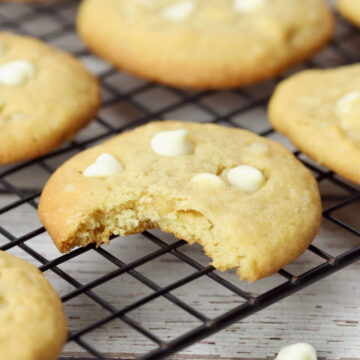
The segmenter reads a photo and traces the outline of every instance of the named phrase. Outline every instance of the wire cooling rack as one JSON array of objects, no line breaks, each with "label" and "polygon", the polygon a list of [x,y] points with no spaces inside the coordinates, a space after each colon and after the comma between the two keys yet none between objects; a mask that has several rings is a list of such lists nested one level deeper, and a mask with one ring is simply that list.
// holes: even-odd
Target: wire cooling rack
[{"label": "wire cooling rack", "polygon": [[[316,257],[318,261],[309,268],[291,272],[287,266],[277,274],[277,281],[266,279],[258,286],[239,281],[235,275],[221,274],[212,267],[198,249],[159,231],[149,231],[135,237],[115,240],[107,247],[96,248],[92,246],[75,250],[68,255],[59,255],[36,216],[38,200],[44,183],[59,164],[76,153],[103,140],[112,135],[156,119],[174,118],[193,121],[218,123],[227,126],[246,128],[265,136],[279,140],[291,147],[281,136],[273,131],[265,116],[267,101],[277,81],[270,81],[250,88],[221,92],[195,92],[168,88],[132,77],[118,71],[86,50],[75,34],[74,25],[77,4],[71,0],[51,5],[0,4],[0,29],[38,37],[51,44],[64,48],[77,56],[101,78],[103,90],[103,105],[99,115],[90,126],[72,141],[50,155],[28,162],[0,168],[0,249],[14,253],[36,264],[50,279],[55,287],[62,289],[62,299],[66,310],[75,309],[68,317],[71,331],[68,340],[67,358],[133,358],[125,350],[120,357],[110,350],[122,339],[115,335],[126,327],[127,341],[131,336],[144,348],[138,352],[140,360],[162,359],[183,349],[339,270],[360,259],[360,246],[356,246],[360,232],[358,228],[359,214],[356,207],[360,197],[359,189],[328,170],[315,164],[294,149],[294,153],[311,169],[318,180],[326,207],[323,213],[324,218],[340,236],[340,240],[350,234],[357,239],[350,248],[333,255],[323,247],[313,245],[307,250]],[[339,25],[336,37],[327,48],[302,67],[329,67],[360,61],[360,32],[338,18]],[[197,292],[197,283],[209,281],[219,294],[230,293],[232,301],[226,306],[219,306],[216,312],[209,315],[177,293]],[[149,317],[157,317],[160,311],[170,311],[166,303],[182,313],[170,323],[170,329],[176,329],[179,323],[190,317],[189,325],[183,333],[175,334],[171,339],[147,325],[149,319],[135,316],[136,311],[146,306],[150,307]],[[173,263],[188,270],[166,283],[152,279],[157,265],[166,273],[176,272]],[[91,335],[102,332],[111,340],[109,347],[103,350]],[[97,291],[107,286],[118,291],[116,298],[103,296],[104,291]],[[117,243],[136,244],[126,252],[117,247]],[[76,272],[71,272],[68,264],[78,265]],[[125,275],[128,279],[126,288],[120,286]],[[150,275],[144,275],[143,267],[151,268]],[[22,216],[23,226],[13,220]],[[333,189],[331,197],[326,191],[329,186]],[[96,270],[98,263],[103,265],[100,273]],[[117,324],[106,331],[107,324]],[[83,274],[94,274],[85,279]],[[137,292],[140,287],[148,291]]]}]

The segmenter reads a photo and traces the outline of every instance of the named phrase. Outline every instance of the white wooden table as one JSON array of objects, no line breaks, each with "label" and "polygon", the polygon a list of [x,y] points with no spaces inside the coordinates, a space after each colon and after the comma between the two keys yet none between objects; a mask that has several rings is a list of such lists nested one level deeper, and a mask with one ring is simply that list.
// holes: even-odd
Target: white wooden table
[{"label": "white wooden table", "polygon": [[[281,347],[295,342],[309,342],[317,348],[320,359],[360,360],[360,263],[357,263],[256,314],[201,342],[171,357],[171,359],[210,359],[234,360],[246,359],[259,360],[272,359]],[[154,345],[119,320],[115,320],[87,335],[83,338],[97,349],[116,359],[131,359],[153,349]],[[130,313],[131,317],[164,340],[168,341],[198,325],[198,321],[162,297],[155,301]],[[173,292],[179,298],[211,318],[241,303],[237,296],[204,277]],[[93,290],[119,309],[151,293],[151,290],[129,275],[125,274]],[[92,250],[70,261],[58,266],[83,284],[95,279],[116,268]],[[160,285],[164,286],[191,273],[192,269],[169,253],[139,268],[139,272],[147,276]],[[65,308],[70,330],[75,331],[109,314],[84,294],[66,303]],[[39,36],[58,31],[54,14],[45,14],[34,20],[25,20],[30,8],[25,5],[8,4],[0,6],[0,15],[13,22],[24,17],[23,29]],[[319,235],[313,243],[335,256],[359,244],[360,239],[325,220]],[[0,215],[0,225],[16,236],[21,236],[41,226],[33,208],[26,204]],[[154,245],[139,235],[113,241],[106,249],[126,262],[131,261],[156,249]],[[9,183],[27,193],[44,184],[48,176],[39,166],[35,165],[6,178]],[[210,95],[203,99],[204,104],[225,115],[242,101],[238,93],[226,92]],[[161,87],[155,87],[152,91],[139,94],[137,101],[147,108],[162,106],[176,102],[176,95]],[[122,102],[102,110],[102,114],[115,124],[125,124],[139,116],[134,107]],[[268,126],[265,109],[260,106],[233,118],[236,124],[246,124],[255,131]],[[277,274],[252,285],[239,281],[233,271],[221,275],[243,288],[256,294],[279,284],[285,280]],[[164,116],[183,120],[206,121],[211,120],[211,116],[196,106],[177,107]],[[48,235],[44,233],[28,241],[28,245],[47,258],[52,259],[60,256]],[[80,53],[84,47],[70,29],[61,36],[50,37],[50,43]],[[321,263],[319,258],[308,252],[285,268],[296,275]],[[325,208],[347,197],[346,193],[325,181],[320,185]],[[120,73],[108,80],[110,84],[122,91],[141,85],[143,81]],[[341,55],[329,47],[315,58],[315,62],[333,66],[342,63]],[[359,202],[339,212],[341,219],[359,228]],[[109,65],[93,56],[85,55],[81,59],[95,73],[102,74],[109,69]],[[61,296],[74,288],[49,270],[46,275]],[[199,246],[186,246],[183,251],[204,265],[209,262]],[[72,343],[66,346],[63,353],[64,358],[76,356],[81,358],[90,357],[82,348]],[[343,44],[347,51],[360,53],[360,32],[346,40]],[[62,17],[71,22],[75,15],[75,6],[67,3],[57,8]],[[94,123],[78,135],[77,139],[86,139],[102,131],[98,124]],[[17,196],[2,189],[0,184],[0,207],[18,200]],[[255,96],[262,96],[270,91],[274,83],[269,82],[249,89]],[[41,265],[16,246],[8,251],[36,264]],[[51,159],[48,164],[55,167],[73,154],[68,154]],[[343,26],[338,29],[338,34],[342,34],[349,30]],[[0,246],[8,242],[0,234]],[[104,90],[104,100],[111,97]],[[280,140],[289,145],[285,139],[275,136]],[[1,172],[8,168],[3,166]]]}]

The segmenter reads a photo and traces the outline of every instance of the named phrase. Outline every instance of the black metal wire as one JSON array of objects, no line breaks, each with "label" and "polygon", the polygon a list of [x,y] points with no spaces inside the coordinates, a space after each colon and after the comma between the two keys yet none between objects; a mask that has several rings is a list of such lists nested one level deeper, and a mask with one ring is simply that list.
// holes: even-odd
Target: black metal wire
[{"label": "black metal wire", "polygon": [[[216,274],[212,266],[204,266],[184,253],[181,249],[187,244],[182,240],[176,240],[169,244],[149,232],[143,233],[143,237],[156,246],[156,250],[129,263],[125,263],[102,247],[97,248],[93,245],[75,250],[68,254],[49,260],[39,253],[29,245],[28,241],[45,232],[43,227],[36,228],[28,233],[18,237],[7,230],[0,223],[0,233],[7,241],[0,246],[0,250],[8,250],[18,247],[40,262],[40,271],[52,271],[75,288],[61,298],[64,303],[84,294],[101,306],[109,314],[101,319],[70,334],[68,340],[77,344],[90,356],[100,359],[107,359],[106,355],[84,340],[85,335],[115,319],[119,319],[153,343],[158,345],[156,349],[140,357],[141,360],[161,359],[203,339],[248,316],[253,314],[360,259],[360,245],[337,256],[333,256],[312,244],[308,250],[322,260],[321,264],[297,276],[283,269],[278,273],[285,281],[278,286],[256,296]],[[248,128],[234,121],[235,116],[243,114],[253,109],[266,109],[269,93],[257,99],[249,89],[236,89],[233,93],[246,100],[245,104],[225,114],[220,114],[202,100],[219,93],[212,91],[188,93],[184,90],[165,88],[180,99],[173,104],[156,111],[152,111],[136,99],[137,95],[150,91],[159,86],[150,82],[142,84],[127,92],[120,91],[107,81],[119,72],[112,68],[100,75],[104,89],[110,94],[110,98],[104,101],[103,110],[120,102],[125,102],[139,111],[141,115],[127,125],[115,126],[104,116],[99,115],[94,121],[103,129],[102,133],[80,142],[76,140],[49,155],[24,163],[0,168],[0,192],[14,195],[17,199],[9,204],[0,207],[0,216],[28,203],[35,212],[37,207],[37,199],[41,192],[41,188],[30,191],[12,185],[8,178],[36,164],[50,175],[55,169],[48,164],[51,159],[79,151],[109,136],[140,125],[154,119],[163,119],[169,111],[180,109],[187,105],[194,105],[208,115],[213,123],[221,123],[230,126]],[[47,42],[53,42],[67,35],[74,35],[74,21],[62,15],[62,11],[76,11],[77,4],[72,1],[64,1],[53,5],[34,5],[0,4],[0,22],[1,30],[7,30],[29,35],[35,35],[26,30],[26,25],[45,17],[50,18],[58,25],[58,29],[37,36]],[[159,298],[165,299],[197,319],[202,324],[167,343],[130,317],[130,312]],[[173,294],[174,290],[205,277],[236,295],[241,301],[241,305],[214,318],[209,318]],[[360,199],[359,189],[338,177],[332,172],[324,169],[301,157],[301,152],[294,153],[313,171],[319,183],[327,181],[348,194],[347,198],[343,198],[323,211],[324,218],[346,231],[360,238],[360,231],[336,216],[335,212],[349,206]],[[118,309],[92,290],[97,287],[123,274],[128,274],[152,290],[150,295],[145,296],[122,308]],[[83,285],[59,266],[91,250],[115,265],[117,269]],[[165,254],[170,254],[194,270],[190,274],[164,287],[156,283],[136,270],[140,266],[151,262]],[[360,32],[338,18],[344,30],[330,43],[329,48],[343,59],[342,65],[360,61],[360,50],[355,54],[347,49],[343,44],[359,36]],[[271,136],[275,134],[270,126],[258,133],[264,136]],[[82,57],[90,54],[84,49],[73,51],[74,55]],[[15,8],[23,10],[20,15],[13,16],[7,11]],[[306,67],[315,67],[319,65],[315,60],[307,62]]]}]

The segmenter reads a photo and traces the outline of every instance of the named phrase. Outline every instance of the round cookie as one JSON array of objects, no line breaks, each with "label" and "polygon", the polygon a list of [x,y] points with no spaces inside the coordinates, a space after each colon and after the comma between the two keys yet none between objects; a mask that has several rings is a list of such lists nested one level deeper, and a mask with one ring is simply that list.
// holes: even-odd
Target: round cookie
[{"label": "round cookie", "polygon": [[60,353],[67,337],[67,326],[62,304],[57,294],[39,270],[34,266],[8,253],[0,251],[0,358],[6,360],[55,360]]},{"label": "round cookie", "polygon": [[97,112],[100,102],[100,91],[97,79],[89,73],[79,61],[63,51],[51,47],[36,39],[4,32],[0,32],[0,165],[21,160],[31,159],[47,153],[56,148],[73,136],[90,121]]},{"label": "round cookie", "polygon": [[290,138],[297,148],[319,163],[324,165],[346,178],[360,185],[360,65],[351,65],[328,70],[309,70],[297,74],[279,84],[271,100],[269,108],[269,116],[274,128]]},{"label": "round cookie", "polygon": [[139,233],[149,228],[159,228],[189,242],[201,244],[215,267],[221,270],[236,268],[241,277],[253,281],[273,273],[302,254],[307,248],[318,231],[321,220],[321,206],[317,184],[310,172],[282,145],[247,131],[210,124],[199,124],[174,121],[152,123],[119,135],[101,145],[82,152],[71,159],[58,169],[46,185],[41,197],[39,207],[39,216],[60,251],[69,252],[74,246],[85,246],[90,243],[107,243],[111,234],[125,235]]},{"label": "round cookie", "polygon": [[343,16],[349,21],[357,26],[360,26],[360,2],[357,0],[337,0],[337,8],[341,15]]},{"label": "round cookie", "polygon": [[146,0],[84,0],[81,5],[78,17],[78,33],[94,52],[107,59],[119,68],[139,76],[173,86],[203,89],[215,89],[235,87],[250,84],[273,77],[292,65],[301,62],[326,43],[333,31],[333,18],[323,0]]}]

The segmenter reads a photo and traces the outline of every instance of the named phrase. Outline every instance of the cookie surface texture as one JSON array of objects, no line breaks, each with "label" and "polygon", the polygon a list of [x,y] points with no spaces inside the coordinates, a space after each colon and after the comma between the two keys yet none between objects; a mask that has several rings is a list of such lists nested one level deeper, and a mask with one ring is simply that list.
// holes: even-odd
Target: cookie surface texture
[{"label": "cookie surface texture", "polygon": [[359,27],[360,25],[360,2],[357,0],[337,0],[337,8],[341,15],[345,17],[346,19],[354,24]]},{"label": "cookie surface texture", "polygon": [[310,70],[299,73],[281,83],[276,90],[271,100],[269,110],[269,116],[273,125],[277,130],[290,138],[297,148],[319,163],[324,165],[346,178],[360,185],[360,65],[351,65],[328,70]]},{"label": "cookie surface texture", "polygon": [[51,47],[33,38],[0,32],[0,165],[21,160],[31,159],[47,153],[71,138],[93,118],[97,111],[100,103],[99,86],[98,82],[84,67],[78,60],[63,51]]},{"label": "cookie surface texture", "polygon": [[80,153],[60,167],[50,179],[43,192],[39,206],[40,218],[60,251],[67,252],[74,246],[85,246],[92,242],[100,243],[107,242],[110,234],[128,235],[141,232],[149,228],[159,228],[189,242],[201,244],[217,269],[224,270],[236,267],[241,277],[253,281],[273,273],[303,253],[317,233],[321,219],[321,208],[317,184],[308,170],[283,146],[247,131],[227,128],[216,125],[166,121],[152,123],[117,136],[101,145]]},{"label": "cookie surface texture", "polygon": [[327,42],[333,31],[333,18],[323,0],[146,0],[84,0],[81,6],[78,18],[78,30],[81,37],[94,52],[107,59],[120,68],[133,74],[173,86],[206,89],[227,88],[250,84],[275,76],[293,64],[301,62]]},{"label": "cookie surface texture", "polygon": [[0,251],[0,358],[6,360],[55,360],[60,353],[66,340],[67,332],[66,320],[61,302],[57,294],[43,275],[36,267],[8,253]]}]

